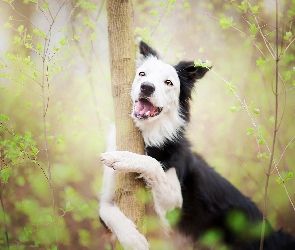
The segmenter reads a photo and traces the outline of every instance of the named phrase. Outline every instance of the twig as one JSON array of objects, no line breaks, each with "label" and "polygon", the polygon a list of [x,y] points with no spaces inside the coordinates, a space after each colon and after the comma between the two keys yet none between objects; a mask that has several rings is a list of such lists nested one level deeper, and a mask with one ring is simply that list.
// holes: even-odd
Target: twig
[{"label": "twig", "polygon": [[[250,37],[244,32],[232,25],[230,25],[230,27],[237,31],[247,38],[255,47],[259,51],[266,61],[269,61],[264,53],[255,42],[254,39],[253,39]],[[216,17],[208,13],[206,14],[211,17],[220,22],[220,21],[221,20]]]},{"label": "twig", "polygon": [[[267,204],[268,190],[269,180],[271,172],[271,168],[273,163],[274,157],[275,147],[277,138],[278,126],[278,114],[279,102],[278,97],[279,71],[279,63],[280,59],[279,54],[279,29],[278,25],[279,21],[278,16],[278,0],[276,0],[276,12],[275,43],[275,50],[276,48],[275,57],[275,61],[276,65],[275,70],[275,115],[274,119],[275,121],[273,133],[273,137],[271,153],[270,157],[269,166],[266,175],[265,191],[264,196],[264,200],[263,217],[261,233],[260,246],[260,250],[263,250],[266,223],[267,211]],[[269,52],[271,53],[270,49]]]},{"label": "twig", "polygon": [[[5,209],[2,196],[3,189],[4,191],[5,184],[2,185],[0,181],[0,198],[1,206],[3,213],[3,218],[5,233],[6,242],[7,250],[9,250],[10,247],[9,244],[8,230],[6,222],[6,216]],[[2,147],[0,150],[1,154],[0,155],[1,158],[0,169],[1,170],[3,169],[4,157],[4,151]]]}]

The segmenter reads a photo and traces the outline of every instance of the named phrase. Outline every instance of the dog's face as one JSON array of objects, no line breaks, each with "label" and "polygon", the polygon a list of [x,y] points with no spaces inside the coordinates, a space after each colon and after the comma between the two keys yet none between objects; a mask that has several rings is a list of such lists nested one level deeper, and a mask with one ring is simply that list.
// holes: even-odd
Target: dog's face
[{"label": "dog's face", "polygon": [[179,113],[179,104],[180,82],[175,68],[170,65],[163,62],[154,56],[150,56],[144,60],[144,62],[137,68],[131,94],[134,105],[132,114],[134,119],[150,121],[161,119],[161,116],[173,112]]},{"label": "dog's face", "polygon": [[196,79],[200,79],[209,69],[201,67],[195,67],[193,62],[181,62],[174,67],[160,60],[156,51],[151,48],[141,40],[139,46],[141,57],[137,64],[136,75],[133,82],[131,94],[133,106],[132,116],[136,124],[142,132],[146,144],[150,146],[160,146],[168,140],[174,139],[183,128],[189,119],[189,102]]}]

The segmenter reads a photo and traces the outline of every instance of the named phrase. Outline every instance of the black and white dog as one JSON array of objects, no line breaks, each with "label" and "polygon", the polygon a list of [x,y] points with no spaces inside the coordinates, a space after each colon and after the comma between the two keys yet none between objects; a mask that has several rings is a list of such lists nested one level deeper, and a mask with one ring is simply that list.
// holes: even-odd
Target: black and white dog
[{"label": "black and white dog", "polygon": [[[123,214],[114,202],[116,175],[117,171],[138,173],[152,191],[155,210],[164,223],[168,223],[165,218],[166,212],[175,208],[180,208],[181,212],[178,224],[179,231],[194,243],[208,232],[215,232],[227,249],[244,250],[259,250],[260,229],[262,214],[254,204],[226,180],[217,173],[198,155],[191,151],[190,144],[185,136],[185,128],[190,118],[190,101],[195,82],[203,77],[209,69],[205,67],[195,66],[193,61],[182,61],[174,67],[160,60],[156,51],[140,40],[139,45],[141,57],[138,63],[135,77],[132,87],[131,96],[134,104],[132,114],[136,126],[141,130],[145,145],[146,155],[140,155],[129,152],[116,151],[114,135],[107,152],[102,154],[101,159],[105,165],[104,176],[99,209],[100,216],[104,223],[117,237],[125,249],[143,250],[149,249],[149,245],[145,237],[138,232],[134,223]],[[295,239],[285,232],[273,230],[267,222],[264,249],[271,250],[295,250]]]}]

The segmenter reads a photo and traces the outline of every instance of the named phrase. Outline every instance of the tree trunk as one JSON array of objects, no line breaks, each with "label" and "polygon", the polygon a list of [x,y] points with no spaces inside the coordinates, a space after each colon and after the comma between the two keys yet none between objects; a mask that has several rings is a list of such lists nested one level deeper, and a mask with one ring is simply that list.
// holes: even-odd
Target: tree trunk
[{"label": "tree trunk", "polygon": [[[116,142],[117,150],[124,150],[136,153],[143,154],[144,150],[143,140],[130,115],[132,108],[132,104],[130,92],[135,73],[135,45],[133,21],[133,9],[131,0],[107,0],[108,30],[111,75],[115,114],[116,136]],[[146,235],[144,226],[145,216],[145,206],[144,202],[137,193],[144,188],[143,180],[136,178],[139,175],[132,173],[118,173],[116,196],[116,201],[123,213],[135,223],[141,234]]]}]

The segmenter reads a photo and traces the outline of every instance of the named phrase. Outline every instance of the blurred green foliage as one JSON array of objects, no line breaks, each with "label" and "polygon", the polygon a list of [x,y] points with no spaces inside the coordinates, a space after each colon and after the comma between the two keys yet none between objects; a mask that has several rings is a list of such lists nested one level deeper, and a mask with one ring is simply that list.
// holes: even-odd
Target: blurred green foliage
[{"label": "blurred green foliage", "polygon": [[[66,1],[0,0],[0,139],[0,249],[111,249],[99,220],[98,211],[98,195],[102,180],[102,166],[99,160],[100,153],[105,150],[105,140],[113,115],[108,57],[107,29],[105,5],[104,0],[82,1]],[[140,36],[157,49],[166,61],[174,63],[182,59],[194,60],[197,65],[210,66],[212,61],[213,69],[197,84],[192,109],[192,125],[187,132],[194,146],[218,171],[263,208],[265,180],[270,158],[274,127],[276,122],[274,89],[275,83],[275,7],[271,1],[219,1],[190,1],[184,0],[150,1],[135,0],[134,7],[135,36]],[[278,164],[271,171],[267,200],[267,215],[272,225],[295,234],[295,214],[290,200],[295,202],[294,174],[295,98],[294,31],[295,1],[282,0],[280,4],[279,51],[280,55],[279,68],[278,122],[279,126],[273,161]],[[148,238],[152,249],[186,249],[179,237],[168,238],[163,231],[158,218],[154,216],[152,205],[148,205]],[[223,236],[217,229],[205,233],[201,240],[204,245],[216,244],[216,249],[228,249],[219,242]],[[237,232],[247,225],[242,214],[229,215],[229,223]],[[167,215],[169,223],[176,224],[180,211],[174,210]],[[140,195],[150,204],[151,195],[143,191]],[[259,225],[255,229],[258,235],[261,230]]]}]

